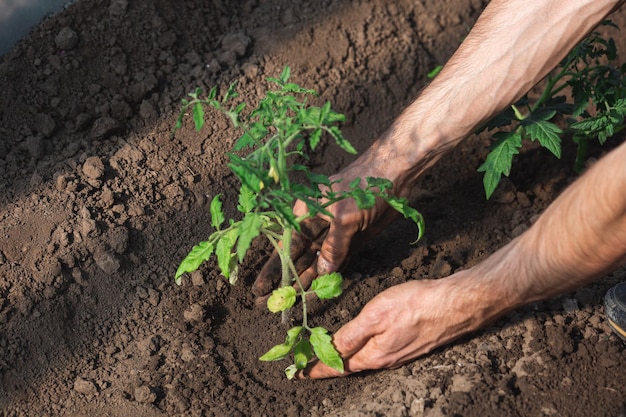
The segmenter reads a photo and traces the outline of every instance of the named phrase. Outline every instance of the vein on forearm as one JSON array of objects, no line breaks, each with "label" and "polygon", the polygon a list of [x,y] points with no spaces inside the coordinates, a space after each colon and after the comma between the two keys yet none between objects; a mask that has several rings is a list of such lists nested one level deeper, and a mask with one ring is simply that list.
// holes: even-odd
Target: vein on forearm
[{"label": "vein on forearm", "polygon": [[383,136],[377,145],[381,154],[383,150],[389,158],[394,160],[398,170],[405,170],[396,175],[402,183],[411,184],[426,169],[486,121],[517,100],[544,77],[560,60],[619,3],[614,0],[545,0],[539,1],[505,0],[492,0],[478,20],[475,26],[438,76],[398,118]]}]

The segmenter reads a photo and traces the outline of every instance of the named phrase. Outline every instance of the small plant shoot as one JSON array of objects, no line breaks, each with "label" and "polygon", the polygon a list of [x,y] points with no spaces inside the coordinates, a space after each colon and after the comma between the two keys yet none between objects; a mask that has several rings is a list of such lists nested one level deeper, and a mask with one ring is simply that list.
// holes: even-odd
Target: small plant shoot
[{"label": "small plant shoot", "polygon": [[[383,199],[406,218],[416,222],[419,240],[425,230],[422,215],[409,205],[406,199],[391,195],[392,183],[386,179],[369,177],[352,181],[347,191],[334,191],[333,187],[342,180],[331,181],[328,176],[312,172],[308,166],[299,161],[308,161],[309,152],[315,151],[326,134],[344,151],[354,154],[356,150],[345,138],[337,125],[345,120],[344,116],[332,110],[329,101],[319,107],[307,104],[307,98],[316,96],[316,92],[290,82],[290,68],[286,67],[278,78],[267,79],[279,88],[267,92],[254,109],[248,111],[246,103],[230,104],[238,96],[233,83],[219,100],[215,86],[204,98],[199,89],[189,95],[190,99],[185,99],[175,129],[180,128],[186,115],[190,113],[197,130],[202,130],[206,108],[213,108],[224,113],[241,133],[230,154],[228,166],[240,182],[237,210],[241,213],[238,219],[226,219],[222,206],[221,195],[215,195],[210,204],[211,225],[215,230],[206,241],[197,244],[183,260],[175,273],[175,279],[179,284],[183,274],[193,271],[214,255],[222,275],[232,284],[236,283],[238,267],[255,238],[264,235],[277,251],[281,264],[281,286],[272,293],[267,302],[268,309],[273,312],[286,312],[299,301],[303,312],[302,324],[288,330],[285,342],[277,345],[261,356],[260,360],[269,361],[282,359],[292,354],[295,362],[285,370],[287,375],[291,379],[315,357],[338,371],[343,372],[343,361],[332,343],[331,336],[325,328],[309,326],[307,314],[307,296],[313,294],[322,300],[338,297],[342,291],[342,276],[338,273],[319,276],[307,290],[300,283],[294,263],[290,256],[292,234],[301,230],[301,222],[320,213],[330,216],[329,205],[351,197],[361,209],[371,208],[377,199]],[[298,199],[308,206],[308,215],[296,216],[291,209]],[[294,181],[295,174],[304,179],[299,182]]]},{"label": "small plant shoot", "polygon": [[[477,170],[484,173],[483,183],[487,199],[491,196],[503,175],[509,176],[513,158],[519,152],[524,140],[538,141],[541,146],[547,149],[557,157],[561,158],[561,138],[568,135],[577,146],[575,165],[577,171],[582,172],[588,141],[595,138],[602,144],[610,137],[624,128],[624,120],[626,116],[626,63],[618,67],[609,65],[617,56],[614,39],[604,39],[595,31],[573,49],[545,80],[545,88],[537,100],[533,102],[526,96],[487,123],[480,131],[511,126],[509,130],[501,130],[493,135],[494,141],[484,162]],[[564,121],[564,129],[556,124],[557,119]],[[615,26],[611,21],[604,21],[604,25]],[[565,94],[566,90],[572,98],[568,99]]]}]

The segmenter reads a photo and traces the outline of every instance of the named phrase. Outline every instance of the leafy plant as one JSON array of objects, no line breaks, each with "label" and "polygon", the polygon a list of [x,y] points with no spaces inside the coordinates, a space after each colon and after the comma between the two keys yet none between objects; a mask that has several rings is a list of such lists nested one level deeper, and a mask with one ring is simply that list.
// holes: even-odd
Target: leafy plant
[{"label": "leafy plant", "polygon": [[[267,92],[253,111],[245,112],[246,103],[230,106],[229,102],[237,97],[236,84],[231,85],[219,101],[215,87],[204,97],[199,89],[189,95],[190,99],[185,99],[175,129],[181,128],[186,113],[190,110],[197,131],[203,127],[206,107],[222,111],[242,133],[230,154],[228,166],[241,183],[237,208],[241,215],[241,219],[226,219],[219,194],[214,197],[210,205],[211,223],[215,230],[208,239],[195,246],[178,267],[175,277],[179,284],[183,274],[195,270],[215,253],[221,274],[233,284],[237,281],[238,267],[256,237],[264,235],[275,248],[281,261],[281,287],[273,292],[266,303],[271,312],[287,312],[300,299],[303,315],[302,325],[289,329],[284,343],[277,345],[262,356],[260,360],[276,360],[284,358],[293,352],[294,363],[285,370],[290,379],[315,356],[329,366],[343,373],[343,361],[334,347],[327,330],[321,327],[309,327],[307,313],[307,295],[314,293],[322,300],[339,296],[342,291],[342,276],[336,273],[321,276],[314,280],[308,291],[301,285],[294,263],[290,256],[292,235],[301,230],[301,222],[320,213],[331,216],[327,208],[332,204],[346,198],[353,198],[361,210],[373,207],[377,198],[381,198],[418,226],[418,239],[423,235],[424,223],[421,214],[408,205],[408,200],[391,195],[392,184],[389,180],[378,178],[355,179],[349,185],[348,191],[334,191],[333,187],[342,180],[331,181],[328,176],[313,172],[304,164],[308,159],[308,152],[316,149],[321,142],[323,133],[329,135],[341,149],[353,154],[357,151],[343,136],[337,124],[345,120],[344,116],[332,110],[329,101],[320,107],[308,105],[306,98],[317,94],[313,91],[289,82],[290,69],[286,66],[279,78],[267,78],[279,89]],[[291,208],[298,199],[308,206],[308,215],[296,216]],[[296,173],[305,179],[300,183],[293,180]]]},{"label": "leafy plant", "polygon": [[[513,158],[519,152],[524,140],[537,141],[557,157],[561,158],[561,138],[568,135],[577,145],[577,154],[575,164],[577,171],[582,170],[589,139],[597,138],[601,145],[611,136],[624,128],[624,120],[626,116],[626,64],[616,67],[608,64],[616,59],[616,47],[613,39],[603,39],[598,32],[593,32],[570,52],[551,74],[546,77],[544,90],[538,99],[533,102],[526,96],[487,123],[479,132],[512,125],[510,130],[497,132],[492,136],[495,140],[490,147],[490,152],[478,171],[484,173],[483,183],[487,198],[491,196],[503,175],[509,176]],[[563,130],[556,122],[560,119],[564,120],[566,126]],[[605,25],[615,26],[611,21],[604,21]],[[565,94],[568,90],[571,96],[569,101]]]}]

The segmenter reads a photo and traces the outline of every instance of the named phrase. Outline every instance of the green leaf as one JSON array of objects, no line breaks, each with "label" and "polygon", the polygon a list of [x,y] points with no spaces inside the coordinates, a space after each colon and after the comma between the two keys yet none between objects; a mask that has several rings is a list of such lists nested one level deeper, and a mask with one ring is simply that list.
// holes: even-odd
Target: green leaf
[{"label": "green leaf", "polygon": [[339,296],[342,292],[342,284],[343,280],[341,274],[337,272],[331,273],[320,276],[313,281],[310,287],[310,292],[314,292],[320,299],[331,299]]},{"label": "green leaf", "polygon": [[361,179],[362,178],[358,177],[354,179],[349,183],[349,187],[352,191],[352,189],[360,188]]},{"label": "green leaf", "polygon": [[290,353],[296,342],[303,328],[302,326],[295,326],[287,331],[287,335],[284,343],[276,345],[273,347],[266,353],[259,358],[260,360],[265,361],[273,361],[280,360],[284,358]]},{"label": "green leaf", "polygon": [[316,356],[326,365],[342,373],[344,372],[344,365],[343,360],[332,343],[332,339],[327,330],[321,327],[316,327],[311,330],[310,342],[313,347]]},{"label": "green leaf", "polygon": [[288,366],[285,370],[286,377],[290,380],[292,380],[295,376],[299,370],[297,368],[295,364],[291,364],[293,365]]},{"label": "green leaf", "polygon": [[309,361],[313,358],[314,354],[312,347],[310,343],[307,339],[302,338],[294,347],[294,364],[297,370],[306,368]]},{"label": "green leaf", "polygon": [[318,128],[317,128],[310,134],[309,139],[309,145],[312,150],[315,150],[320,141],[322,132],[322,129]]},{"label": "green leaf", "polygon": [[205,122],[204,115],[205,117],[203,106],[201,102],[197,102],[193,105],[192,112],[193,119],[195,126],[196,130],[199,131],[201,130]]},{"label": "green leaf", "polygon": [[319,185],[324,185],[328,187],[332,186],[331,185],[330,179],[327,175],[315,173],[312,172],[307,170],[305,173],[307,177],[312,184]]},{"label": "green leaf", "polygon": [[519,153],[522,143],[522,139],[520,134],[516,132],[499,132],[494,135],[498,140],[491,145],[491,150],[483,164],[478,168],[478,172],[485,172],[483,181],[487,199],[489,199],[499,182],[502,174],[508,176],[510,172],[513,156]]},{"label": "green leaf", "polygon": [[286,83],[289,79],[291,75],[291,70],[289,66],[285,66],[280,76],[280,80],[284,83]]},{"label": "green leaf", "polygon": [[418,238],[412,243],[415,243],[420,240],[423,236],[425,231],[425,222],[423,216],[417,210],[410,206],[407,199],[395,197],[395,196],[388,195],[383,197],[388,204],[393,208],[400,213],[406,218],[412,220],[418,227]]},{"label": "green leaf", "polygon": [[250,246],[253,239],[259,235],[262,222],[260,215],[254,212],[248,212],[244,217],[238,229],[239,231],[239,238],[237,244],[237,254],[239,262],[242,262],[246,252]]},{"label": "green leaf", "polygon": [[212,200],[210,206],[211,219],[212,225],[216,230],[220,230],[221,226],[225,220],[224,214],[222,210],[222,203],[220,200],[221,194],[217,194]]},{"label": "green leaf", "polygon": [[228,155],[232,162],[229,163],[228,166],[241,182],[254,192],[257,193],[261,191],[261,179],[258,170],[254,169],[249,161],[243,159],[234,154],[230,153]]},{"label": "green leaf", "polygon": [[434,79],[439,73],[443,68],[443,65],[439,65],[437,66],[427,74],[427,78],[432,79]]},{"label": "green leaf", "polygon": [[204,241],[193,247],[189,254],[183,259],[176,272],[175,277],[176,283],[180,285],[180,278],[184,273],[196,271],[202,263],[210,258],[214,250],[213,244],[208,241]]},{"label": "green leaf", "polygon": [[231,83],[227,90],[222,99],[222,103],[224,104],[228,101],[233,98],[235,98],[239,95],[236,91],[237,83],[236,81],[232,83]]},{"label": "green leaf", "polygon": [[389,190],[393,188],[393,183],[389,180],[384,178],[372,177],[366,177],[368,188],[376,188],[382,193],[384,193]]},{"label": "green leaf", "polygon": [[270,311],[274,313],[280,312],[286,310],[290,308],[295,304],[297,293],[293,287],[289,286],[285,286],[280,288],[273,291],[271,296],[267,299],[267,306]]},{"label": "green leaf", "polygon": [[228,279],[230,279],[231,274],[234,270],[236,263],[232,261],[236,260],[236,255],[232,251],[237,240],[238,232],[237,228],[232,228],[224,233],[217,242],[216,247],[216,254],[218,261],[218,265],[223,275]]},{"label": "green leaf", "polygon": [[525,126],[526,132],[533,141],[538,140],[540,144],[554,154],[557,158],[561,158],[561,140],[560,136],[563,132],[560,128],[553,123],[541,120],[536,120]]},{"label": "green leaf", "polygon": [[286,203],[282,201],[276,201],[275,199],[272,203],[274,209],[279,216],[283,221],[287,223],[299,232],[300,230],[300,225],[297,221],[297,217],[293,212],[291,203]]},{"label": "green leaf", "polygon": [[354,188],[347,193],[354,199],[359,209],[368,209],[373,208],[375,204],[376,198],[374,194],[371,190],[364,190],[360,188]]},{"label": "green leaf", "polygon": [[256,205],[256,194],[248,187],[243,183],[240,188],[238,200],[238,204],[237,209],[242,213],[247,213],[253,210]]},{"label": "green leaf", "polygon": [[352,154],[356,154],[357,152],[350,142],[345,139],[340,129],[336,126],[332,126],[327,129],[336,142],[341,148],[347,152]]}]

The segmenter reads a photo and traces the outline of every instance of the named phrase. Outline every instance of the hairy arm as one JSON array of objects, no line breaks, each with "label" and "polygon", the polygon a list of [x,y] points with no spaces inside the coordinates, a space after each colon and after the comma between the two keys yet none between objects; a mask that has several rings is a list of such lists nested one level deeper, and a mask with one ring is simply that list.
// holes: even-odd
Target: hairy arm
[{"label": "hairy arm", "polygon": [[459,279],[466,275],[468,282],[456,282],[465,289],[472,288],[464,300],[479,306],[474,328],[478,328],[491,319],[522,305],[573,290],[591,282],[626,263],[626,142],[597,163],[570,187],[548,208],[531,228],[480,264],[459,274]]},{"label": "hairy arm", "polygon": [[622,2],[615,0],[548,0],[534,1],[512,0],[492,0],[481,15],[473,29],[437,77],[397,119],[376,143],[357,161],[359,165],[371,165],[385,177],[393,181],[398,194],[406,195],[421,173],[486,121],[521,97],[552,70],[578,42]]}]

